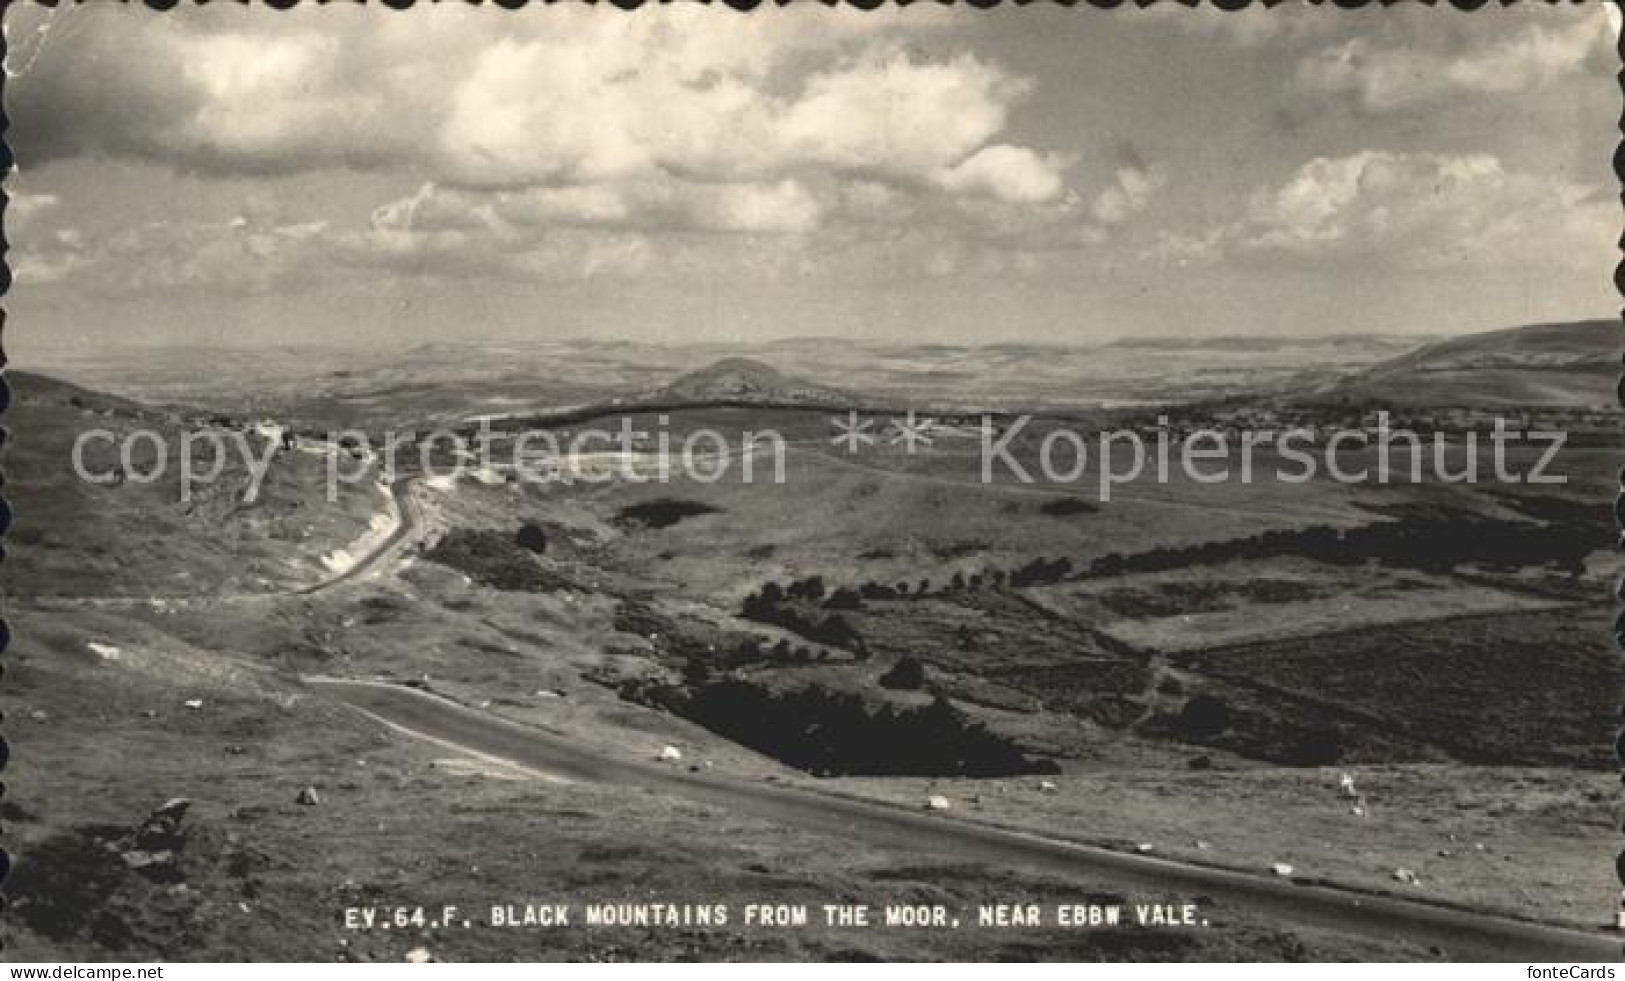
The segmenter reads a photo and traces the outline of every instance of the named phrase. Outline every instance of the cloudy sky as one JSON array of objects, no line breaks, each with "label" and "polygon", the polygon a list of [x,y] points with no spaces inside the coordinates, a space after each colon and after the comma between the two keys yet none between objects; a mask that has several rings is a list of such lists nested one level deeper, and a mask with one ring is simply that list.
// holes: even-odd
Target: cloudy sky
[{"label": "cloudy sky", "polygon": [[1611,165],[1619,109],[1610,11],[1598,6],[1479,11],[1287,9],[1230,14],[1175,9],[974,11],[919,5],[899,11],[569,8],[274,11],[219,4],[162,15],[139,9],[11,9],[8,102],[19,172],[9,180],[13,354],[62,345],[358,343],[583,336],[731,340],[808,334],[923,341],[1092,340],[1124,335],[1479,330],[1538,320],[1610,315],[1619,211]]}]

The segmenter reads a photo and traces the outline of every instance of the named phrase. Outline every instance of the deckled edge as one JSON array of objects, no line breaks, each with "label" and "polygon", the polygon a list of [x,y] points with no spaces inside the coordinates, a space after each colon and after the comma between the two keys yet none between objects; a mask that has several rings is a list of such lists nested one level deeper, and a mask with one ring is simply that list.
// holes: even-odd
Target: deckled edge
[{"label": "deckled edge", "polygon": [[[1616,52],[1621,60],[1620,72],[1615,76],[1618,90],[1622,97],[1621,114],[1617,124],[1620,132],[1620,141],[1616,146],[1613,162],[1616,180],[1620,182],[1620,201],[1622,205],[1622,234],[1616,242],[1616,252],[1625,248],[1625,31],[1616,36]],[[1616,520],[1620,525],[1616,548],[1625,547],[1625,459],[1619,472],[1620,488],[1614,507]],[[1618,929],[1625,929],[1625,850],[1616,856],[1616,874],[1621,883],[1622,891],[1614,925]],[[1615,264],[1614,287],[1625,301],[1625,258]],[[1615,751],[1625,782],[1625,729],[1616,734]],[[1620,611],[1615,622],[1615,640],[1618,647],[1625,649],[1625,611]],[[1625,408],[1625,356],[1622,356],[1621,376],[1616,389],[1616,397]],[[1616,586],[1616,608],[1620,599],[1625,599],[1625,579]],[[1625,15],[1625,0],[1603,0],[1613,4]],[[1625,701],[1621,701],[1620,720],[1625,723]],[[1625,324],[1625,310],[1621,310],[1622,324]],[[1625,330],[1622,330],[1622,346],[1625,346]],[[1620,830],[1625,834],[1625,823]],[[1620,693],[1625,700],[1625,692]]]},{"label": "deckled edge", "polygon": [[[8,40],[0,29],[0,301],[9,297],[12,275],[9,259],[10,244],[6,234],[5,218],[10,202],[9,185],[5,182],[12,175],[15,163],[8,137],[10,121],[5,109],[5,92],[7,77],[4,67],[8,52]],[[0,415],[9,407],[11,393],[5,371],[8,361],[4,351],[4,334],[8,312],[4,304],[0,302]],[[9,503],[3,495],[5,486],[4,468],[0,465],[0,540],[10,528],[12,514]],[[0,888],[8,877],[12,864],[11,852],[0,838]],[[9,647],[11,635],[9,621],[0,609],[0,655],[4,655]],[[9,762],[10,745],[0,732],[0,775]],[[11,434],[9,430],[0,424],[0,453],[9,445]],[[0,778],[0,798],[4,798],[7,792],[5,781]],[[0,890],[0,913],[7,905],[4,892]],[[5,674],[5,659],[0,656],[0,680]],[[0,933],[0,952],[6,948],[4,933]],[[0,562],[4,562],[5,550],[0,541]],[[0,721],[4,721],[4,714],[0,712]]]}]

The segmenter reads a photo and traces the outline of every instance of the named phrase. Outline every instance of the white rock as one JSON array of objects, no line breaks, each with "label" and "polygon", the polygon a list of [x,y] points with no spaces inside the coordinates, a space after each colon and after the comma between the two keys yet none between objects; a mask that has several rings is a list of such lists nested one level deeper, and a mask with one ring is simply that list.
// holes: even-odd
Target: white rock
[{"label": "white rock", "polygon": [[185,707],[192,710],[198,710],[202,708],[204,702],[200,699],[191,699],[184,702]]},{"label": "white rock", "polygon": [[87,647],[104,661],[115,661],[119,660],[121,653],[121,649],[116,646],[94,642],[88,642]]},{"label": "white rock", "polygon": [[1419,880],[1415,872],[1406,868],[1396,868],[1393,873],[1394,880],[1409,885],[1419,885]]},{"label": "white rock", "polygon": [[407,963],[427,963],[432,960],[432,956],[429,950],[423,947],[418,947],[406,952],[405,959]]},{"label": "white rock", "polygon": [[1151,853],[1154,849],[1154,845],[1150,843],[1141,843],[1136,846],[1136,851],[1142,854]]},{"label": "white rock", "polygon": [[1272,873],[1278,877],[1287,878],[1293,877],[1294,872],[1294,867],[1286,863],[1276,863],[1271,866]]},{"label": "white rock", "polygon": [[683,758],[680,750],[674,746],[667,745],[660,751],[659,758],[664,761],[679,761]]},{"label": "white rock", "polygon": [[951,807],[950,803],[946,797],[939,795],[932,795],[927,799],[926,808],[930,810],[947,810]]},{"label": "white rock", "polygon": [[1048,780],[1041,780],[1038,786],[1038,790],[1045,792],[1055,792],[1058,788],[1055,782]]}]

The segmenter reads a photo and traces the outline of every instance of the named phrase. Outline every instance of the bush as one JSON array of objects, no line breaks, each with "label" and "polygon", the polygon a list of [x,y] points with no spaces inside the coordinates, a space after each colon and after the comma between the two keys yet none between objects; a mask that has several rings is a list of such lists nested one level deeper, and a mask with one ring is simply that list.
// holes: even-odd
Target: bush
[{"label": "bush", "polygon": [[542,567],[531,553],[524,550],[509,536],[494,530],[454,529],[424,555],[429,560],[462,572],[481,585],[508,591],[549,591],[566,587],[569,583]]},{"label": "bush", "polygon": [[543,554],[547,547],[547,537],[542,528],[535,524],[527,522],[520,527],[516,536],[516,541],[519,546],[534,554]]},{"label": "bush", "polygon": [[1066,517],[1081,514],[1093,514],[1098,512],[1098,506],[1082,498],[1068,497],[1048,501],[1040,507],[1040,511],[1047,516],[1060,517]]},{"label": "bush", "polygon": [[1210,739],[1223,733],[1230,726],[1230,714],[1227,704],[1222,700],[1211,695],[1199,694],[1186,701],[1176,720],[1176,728],[1183,737],[1195,739]]},{"label": "bush", "polygon": [[615,521],[622,525],[640,525],[654,530],[669,527],[687,518],[720,513],[720,509],[704,503],[671,498],[660,498],[620,508]]},{"label": "bush", "polygon": [[925,681],[924,665],[912,655],[905,655],[888,671],[879,678],[879,682],[883,687],[894,690],[919,690],[924,687]]},{"label": "bush", "polygon": [[1290,766],[1314,767],[1331,765],[1340,761],[1344,753],[1343,740],[1338,732],[1328,729],[1321,729],[1307,732],[1300,736],[1288,749],[1282,762]]}]

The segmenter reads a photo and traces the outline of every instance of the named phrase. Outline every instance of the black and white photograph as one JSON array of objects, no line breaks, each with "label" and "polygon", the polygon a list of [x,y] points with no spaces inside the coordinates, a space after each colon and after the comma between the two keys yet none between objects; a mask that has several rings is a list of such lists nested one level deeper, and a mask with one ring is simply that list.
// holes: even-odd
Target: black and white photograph
[{"label": "black and white photograph", "polygon": [[12,3],[4,9],[5,269],[3,622],[0,959],[46,966],[254,962],[414,964],[545,962],[1491,962],[1598,979],[1625,949],[1620,613],[1621,352],[1620,8],[1612,3],[1338,6],[836,4],[223,3]]}]

